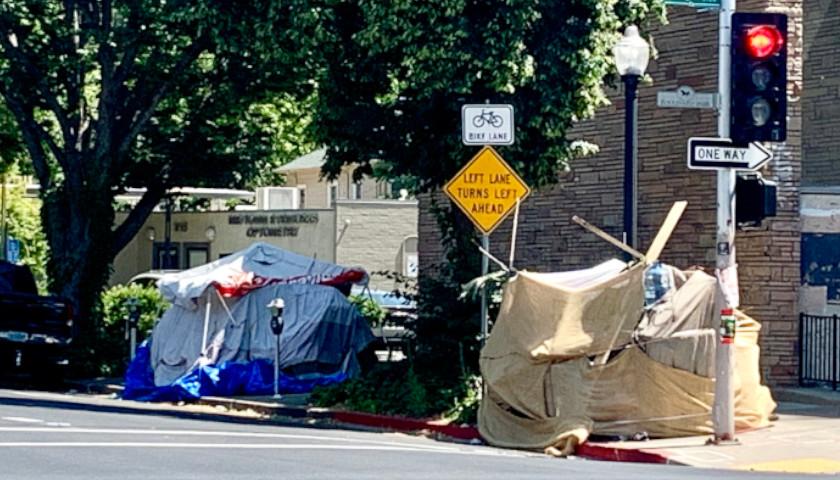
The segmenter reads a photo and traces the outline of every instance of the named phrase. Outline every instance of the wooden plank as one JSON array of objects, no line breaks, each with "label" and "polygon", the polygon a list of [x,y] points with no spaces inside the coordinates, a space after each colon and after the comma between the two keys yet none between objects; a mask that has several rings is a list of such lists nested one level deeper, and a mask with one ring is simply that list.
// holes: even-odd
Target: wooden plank
[{"label": "wooden plank", "polygon": [[679,221],[687,206],[688,201],[678,201],[673,204],[666,218],[649,248],[645,257],[647,263],[652,263],[658,259]]},{"label": "wooden plank", "polygon": [[604,240],[641,261],[645,261],[646,256],[608,234],[599,228],[589,223],[576,215],[572,217],[572,221],[593,233]]}]

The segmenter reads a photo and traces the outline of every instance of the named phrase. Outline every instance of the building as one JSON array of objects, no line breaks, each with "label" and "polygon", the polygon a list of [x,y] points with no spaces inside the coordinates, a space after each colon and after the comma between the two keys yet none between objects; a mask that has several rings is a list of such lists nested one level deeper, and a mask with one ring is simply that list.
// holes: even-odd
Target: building
[{"label": "building", "polygon": [[[320,169],[324,162],[325,150],[318,150],[293,161],[279,169],[287,178],[287,187],[269,187],[250,192],[205,189],[184,193],[201,198],[210,198],[215,207],[209,211],[173,211],[169,223],[163,208],[151,215],[138,234],[116,258],[111,284],[124,283],[138,273],[161,268],[187,269],[212,261],[244,248],[256,241],[263,241],[297,253],[348,266],[361,266],[369,272],[395,272],[410,277],[417,276],[417,201],[406,197],[394,199],[389,184],[366,177],[358,182],[352,182],[352,169],[347,168],[335,182],[321,180]],[[224,208],[224,199],[235,198],[256,199],[255,205],[241,206],[234,210]],[[394,287],[393,281],[375,274],[370,282],[374,288],[389,289]],[[168,259],[166,237],[167,223],[170,231]]]},{"label": "building", "polygon": [[[786,143],[773,144],[774,159],[762,172],[765,178],[778,182],[778,215],[758,227],[737,231],[736,247],[742,309],[763,323],[761,370],[766,382],[777,385],[797,382],[799,290],[803,280],[823,287],[808,297],[818,305],[840,303],[840,218],[840,48],[840,4],[835,0],[739,0],[738,11],[786,13],[789,17],[788,58],[788,134]],[[686,85],[701,93],[717,90],[717,12],[681,6],[669,6],[669,23],[654,30],[657,53],[648,70],[654,84],[640,86],[638,122],[639,195],[639,245],[645,250],[674,200],[689,200],[689,206],[661,258],[681,268],[700,266],[712,271],[715,260],[716,173],[688,170],[685,156],[687,139],[694,136],[717,137],[715,110],[657,108],[657,92]],[[569,220],[577,214],[621,239],[623,202],[623,91],[610,91],[612,105],[597,112],[595,119],[579,123],[572,135],[597,143],[601,148],[599,154],[575,162],[555,187],[536,192],[524,203],[520,215],[516,257],[518,267],[546,271],[564,270],[588,267],[619,254]],[[432,195],[420,197],[420,275],[432,275],[444,257],[434,217],[428,213]],[[512,225],[509,219],[491,237],[492,250],[501,258],[506,258]],[[825,274],[806,276],[808,265],[801,269],[800,257],[811,263],[811,244],[821,255],[814,268]]]}]

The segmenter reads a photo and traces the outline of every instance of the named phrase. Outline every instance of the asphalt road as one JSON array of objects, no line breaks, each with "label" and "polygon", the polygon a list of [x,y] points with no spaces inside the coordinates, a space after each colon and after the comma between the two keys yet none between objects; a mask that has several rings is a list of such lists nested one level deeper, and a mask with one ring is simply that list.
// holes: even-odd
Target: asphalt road
[{"label": "asphalt road", "polygon": [[117,402],[106,403],[55,393],[0,389],[0,479],[169,479],[443,479],[475,479],[488,480],[582,478],[660,479],[755,478],[794,478],[798,477],[739,472],[704,470],[676,466],[646,465],[550,458],[539,454],[443,442],[400,434],[350,431],[187,418],[114,406]]}]

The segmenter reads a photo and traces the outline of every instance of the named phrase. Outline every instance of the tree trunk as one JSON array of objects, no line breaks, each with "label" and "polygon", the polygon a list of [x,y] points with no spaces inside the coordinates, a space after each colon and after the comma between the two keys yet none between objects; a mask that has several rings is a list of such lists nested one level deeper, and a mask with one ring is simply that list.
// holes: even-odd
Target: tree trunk
[{"label": "tree trunk", "polygon": [[83,188],[75,192],[66,184],[59,188],[45,193],[42,211],[42,223],[51,249],[49,261],[47,266],[50,280],[50,288],[53,292],[70,300],[73,306],[75,336],[73,345],[74,369],[88,374],[94,365],[83,363],[93,358],[97,335],[96,321],[101,291],[107,283],[114,255],[111,248],[112,228],[115,217],[111,194],[107,189],[96,191]]}]

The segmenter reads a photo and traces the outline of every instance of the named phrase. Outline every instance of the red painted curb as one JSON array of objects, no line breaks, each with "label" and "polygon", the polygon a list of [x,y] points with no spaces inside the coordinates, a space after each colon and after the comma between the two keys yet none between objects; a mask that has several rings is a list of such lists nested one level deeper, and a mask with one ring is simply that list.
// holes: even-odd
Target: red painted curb
[{"label": "red painted curb", "polygon": [[671,463],[666,456],[658,454],[635,449],[628,449],[600,446],[589,443],[583,443],[576,448],[575,455],[586,458],[597,460],[638,463],[663,464]]},{"label": "red painted curb", "polygon": [[466,440],[479,439],[481,438],[478,430],[474,427],[466,427],[455,425],[441,425],[422,420],[357,412],[341,411],[334,411],[331,416],[334,420],[346,423],[393,430],[404,431],[411,431],[428,430],[437,432],[453,438]]}]

